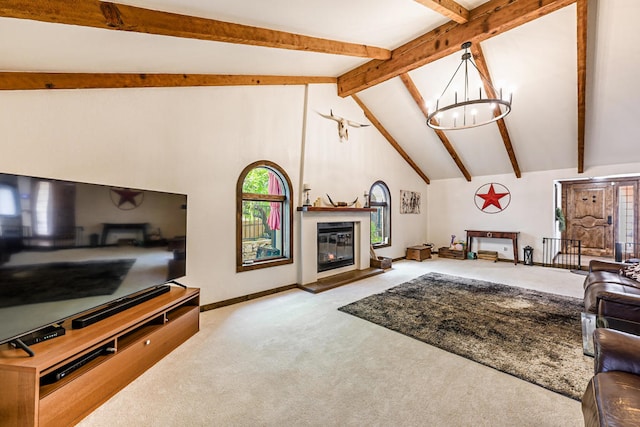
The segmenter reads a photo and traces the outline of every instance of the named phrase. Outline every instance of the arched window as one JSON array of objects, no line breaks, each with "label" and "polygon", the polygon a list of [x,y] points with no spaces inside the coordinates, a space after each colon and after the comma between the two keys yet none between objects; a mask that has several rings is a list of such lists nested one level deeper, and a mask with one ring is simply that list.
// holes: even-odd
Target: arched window
[{"label": "arched window", "polygon": [[369,193],[369,207],[376,209],[371,214],[371,244],[375,247],[383,247],[391,245],[391,199],[389,190],[386,184],[382,181],[377,181],[372,186]]},{"label": "arched window", "polygon": [[251,164],[243,170],[237,182],[236,227],[236,272],[244,271],[292,263],[293,259],[292,241],[293,213],[291,199],[291,183],[286,173],[275,163],[266,160],[262,160]]}]

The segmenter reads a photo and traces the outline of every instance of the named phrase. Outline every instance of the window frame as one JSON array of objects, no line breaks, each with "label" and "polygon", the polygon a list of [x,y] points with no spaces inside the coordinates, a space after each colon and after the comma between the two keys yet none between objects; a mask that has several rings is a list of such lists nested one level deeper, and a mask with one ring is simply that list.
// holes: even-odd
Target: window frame
[{"label": "window frame", "polygon": [[[381,207],[384,211],[386,220],[385,222],[387,226],[388,236],[382,236],[388,238],[386,243],[371,243],[374,248],[390,247],[392,244],[392,230],[391,226],[392,222],[391,213],[391,193],[388,187],[384,181],[378,180],[371,185],[368,196],[368,206],[371,208],[376,208]],[[385,194],[386,202],[372,202],[371,197],[375,187],[380,187]],[[372,217],[370,220],[370,230],[373,223]],[[372,212],[371,215],[372,216],[377,212]]]},{"label": "window frame", "polygon": [[[293,230],[294,224],[293,220],[292,185],[287,173],[280,166],[273,162],[266,160],[261,160],[252,163],[245,167],[238,178],[236,189],[236,272],[249,271],[293,263]],[[280,257],[256,261],[250,264],[243,263],[242,254],[242,234],[243,230],[242,221],[243,201],[263,201],[265,202],[282,201],[282,223],[283,243],[282,254]],[[283,194],[279,196],[275,195],[264,194],[244,193],[243,188],[244,182],[249,172],[257,168],[265,168],[275,173],[284,185]]]}]

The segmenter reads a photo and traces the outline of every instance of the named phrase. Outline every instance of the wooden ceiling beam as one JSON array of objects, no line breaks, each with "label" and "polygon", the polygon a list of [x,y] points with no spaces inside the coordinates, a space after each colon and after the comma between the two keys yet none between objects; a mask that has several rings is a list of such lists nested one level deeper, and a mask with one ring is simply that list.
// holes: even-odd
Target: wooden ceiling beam
[{"label": "wooden ceiling beam", "polygon": [[[471,45],[471,50],[475,63],[479,70],[487,80],[483,84],[488,97],[496,99],[498,96],[494,89],[490,73],[481,47],[479,43],[476,43]],[[506,124],[503,118],[496,120],[496,123],[500,133],[514,172],[517,178],[521,178],[521,172],[519,166]],[[495,111],[496,115],[500,113],[498,110]]]},{"label": "wooden ceiling beam", "polygon": [[469,10],[452,0],[414,0],[417,2],[441,14],[458,23],[463,23],[468,22],[470,14]]},{"label": "wooden ceiling beam", "polygon": [[336,77],[244,75],[176,74],[142,74],[102,73],[48,73],[26,72],[0,72],[0,90],[25,90],[119,88],[172,87],[263,85],[299,85],[319,83],[336,83]]},{"label": "wooden ceiling beam", "polygon": [[454,53],[460,51],[462,43],[469,41],[478,43],[567,6],[577,1],[575,0],[492,0],[470,11],[470,20],[464,24],[449,22],[393,50],[391,58],[387,60],[372,60],[338,77],[338,94],[343,97],[348,96]]},{"label": "wooden ceiling beam", "polygon": [[426,184],[430,184],[430,180],[427,176],[412,159],[384,127],[364,103],[356,95],[352,95],[352,97],[361,108],[367,118],[378,130],[407,163],[411,166],[418,175],[423,179]]},{"label": "wooden ceiling beam", "polygon": [[[435,129],[434,130],[436,134],[449,154],[452,158],[467,181],[471,182],[471,176],[459,157],[456,151],[443,131]],[[408,74],[405,73],[400,75],[401,80],[422,112],[426,119],[429,114],[424,99]]]},{"label": "wooden ceiling beam", "polygon": [[577,0],[577,73],[578,123],[577,134],[578,132],[577,151],[578,173],[584,173],[585,142],[586,114],[586,85],[587,75],[586,71],[587,59],[587,46],[588,0]]},{"label": "wooden ceiling beam", "polygon": [[0,17],[24,19],[53,23],[74,25],[151,34],[257,46],[369,58],[382,59],[390,59],[390,51],[386,49],[358,44],[342,42],[215,20],[160,11],[96,0],[1,0],[0,5]]}]

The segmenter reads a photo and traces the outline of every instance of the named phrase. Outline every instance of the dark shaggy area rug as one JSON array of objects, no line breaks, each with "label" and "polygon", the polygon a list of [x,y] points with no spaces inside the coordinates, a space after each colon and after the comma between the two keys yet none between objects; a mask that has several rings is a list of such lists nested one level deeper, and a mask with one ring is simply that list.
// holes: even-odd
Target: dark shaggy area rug
[{"label": "dark shaggy area rug", "polygon": [[111,295],[117,290],[131,267],[135,263],[136,259],[118,259],[116,260],[103,260],[80,262],[60,262],[8,267],[0,267],[0,307],[5,307],[54,301],[102,295]]},{"label": "dark shaggy area rug", "polygon": [[593,372],[593,359],[583,356],[580,317],[583,302],[579,299],[438,273],[430,273],[387,290],[339,308],[345,312],[509,374],[572,398],[579,400]]}]

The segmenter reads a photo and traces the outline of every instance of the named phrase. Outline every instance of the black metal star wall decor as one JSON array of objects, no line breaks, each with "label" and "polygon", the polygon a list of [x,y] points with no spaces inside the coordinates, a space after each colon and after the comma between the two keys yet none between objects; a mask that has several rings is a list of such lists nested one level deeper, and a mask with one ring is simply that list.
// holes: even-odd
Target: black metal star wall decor
[{"label": "black metal star wall decor", "polygon": [[111,188],[110,193],[112,202],[120,209],[125,210],[129,210],[134,209],[141,205],[144,199],[144,193],[141,191],[137,191],[129,189],[123,188]]}]

